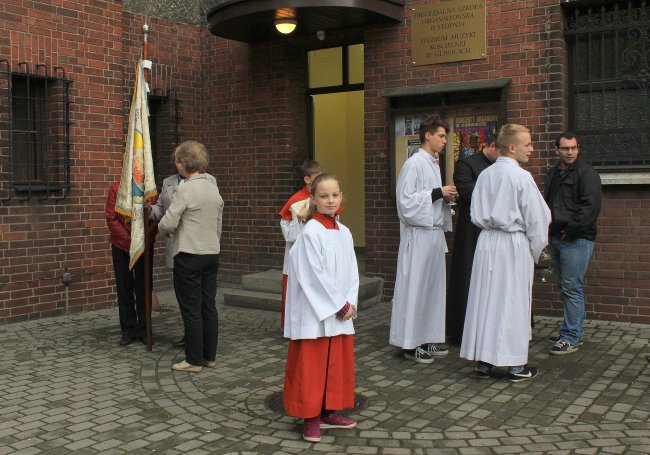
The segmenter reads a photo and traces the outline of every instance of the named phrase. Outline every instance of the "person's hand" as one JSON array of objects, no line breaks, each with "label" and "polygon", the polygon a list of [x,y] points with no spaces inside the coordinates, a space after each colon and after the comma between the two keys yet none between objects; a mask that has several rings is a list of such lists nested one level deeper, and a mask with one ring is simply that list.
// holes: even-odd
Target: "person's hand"
[{"label": "person's hand", "polygon": [[448,185],[441,188],[445,202],[455,202],[458,197],[458,193],[455,186],[451,185]]},{"label": "person's hand", "polygon": [[308,204],[304,206],[296,215],[297,218],[301,223],[305,221],[308,215],[309,211],[309,206]]},{"label": "person's hand", "polygon": [[354,315],[355,310],[355,306],[351,304],[350,303],[350,307],[348,311],[345,315],[340,318],[343,320],[347,320],[353,317]]}]

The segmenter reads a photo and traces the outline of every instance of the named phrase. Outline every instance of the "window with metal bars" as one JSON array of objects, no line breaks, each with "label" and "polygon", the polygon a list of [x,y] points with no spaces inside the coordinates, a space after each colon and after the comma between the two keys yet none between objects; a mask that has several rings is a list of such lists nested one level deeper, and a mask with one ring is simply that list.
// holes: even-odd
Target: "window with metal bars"
[{"label": "window with metal bars", "polygon": [[166,95],[162,95],[154,93],[149,95],[149,127],[156,184],[160,187],[164,178],[177,172],[172,159],[172,153],[174,149],[179,142],[179,125],[178,102],[173,91]]},{"label": "window with metal bars", "polygon": [[30,199],[35,192],[40,199],[47,198],[62,198],[66,196],[70,186],[69,161],[69,111],[68,92],[71,81],[66,79],[62,68],[55,68],[55,75],[49,75],[46,65],[36,65],[36,73],[30,73],[28,65],[22,62],[19,66],[22,71],[12,72],[6,60],[0,60],[0,200],[21,199]]},{"label": "window with metal bars", "polygon": [[650,7],[642,0],[622,0],[592,1],[565,2],[565,35],[569,58],[569,97],[570,127],[580,137],[581,150],[597,168],[603,171],[650,171],[650,59]]}]

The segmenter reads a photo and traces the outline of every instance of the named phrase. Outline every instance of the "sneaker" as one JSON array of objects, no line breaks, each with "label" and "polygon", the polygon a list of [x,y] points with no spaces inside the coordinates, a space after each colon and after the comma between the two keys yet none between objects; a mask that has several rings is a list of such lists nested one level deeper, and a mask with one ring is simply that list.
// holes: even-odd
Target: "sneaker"
[{"label": "sneaker", "polygon": [[202,367],[189,364],[187,361],[183,360],[184,361],[174,364],[172,364],[171,369],[177,371],[198,372],[202,371]]},{"label": "sneaker", "polygon": [[492,365],[488,363],[480,361],[478,361],[475,370],[476,376],[480,379],[486,379],[491,377],[491,373]]},{"label": "sneaker", "polygon": [[509,373],[508,378],[511,382],[515,383],[520,382],[534,378],[538,375],[538,369],[535,367],[530,367],[526,366],[522,372],[516,373]]},{"label": "sneaker", "polygon": [[436,344],[430,343],[428,343],[421,346],[422,350],[423,349],[428,353],[433,356],[444,356],[448,354],[449,352],[447,348]]},{"label": "sneaker", "polygon": [[303,430],[303,440],[310,442],[321,442],[320,421],[319,417],[313,417],[315,418],[304,419]]},{"label": "sneaker", "polygon": [[565,355],[574,352],[578,350],[578,345],[572,345],[564,340],[558,340],[549,352],[553,355]]},{"label": "sneaker", "polygon": [[203,360],[202,363],[202,365],[208,368],[215,368],[216,366],[216,360],[211,361],[209,360]]},{"label": "sneaker", "polygon": [[[549,341],[555,344],[556,343],[561,340],[559,335],[548,336],[548,341]],[[584,343],[583,339],[582,341],[581,339],[578,344],[580,346],[582,346]]]},{"label": "sneaker", "polygon": [[418,348],[408,350],[404,350],[404,357],[419,363],[428,364],[433,363],[434,359],[432,355],[427,352],[420,347],[416,347]]},{"label": "sneaker", "polygon": [[480,379],[486,379],[491,377],[491,375],[489,371],[483,371],[476,368],[475,370],[476,376]]},{"label": "sneaker", "polygon": [[357,423],[354,419],[345,416],[337,413],[332,413],[328,416],[320,418],[320,429],[348,429],[355,428]]}]

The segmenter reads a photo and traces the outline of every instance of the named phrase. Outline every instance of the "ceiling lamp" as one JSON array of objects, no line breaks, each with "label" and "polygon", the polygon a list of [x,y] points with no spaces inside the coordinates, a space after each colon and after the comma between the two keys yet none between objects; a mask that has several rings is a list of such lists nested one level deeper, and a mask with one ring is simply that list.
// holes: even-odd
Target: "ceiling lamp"
[{"label": "ceiling lamp", "polygon": [[275,20],[275,26],[278,31],[283,34],[288,34],[292,33],[295,29],[297,25],[297,20],[292,18],[279,18]]}]

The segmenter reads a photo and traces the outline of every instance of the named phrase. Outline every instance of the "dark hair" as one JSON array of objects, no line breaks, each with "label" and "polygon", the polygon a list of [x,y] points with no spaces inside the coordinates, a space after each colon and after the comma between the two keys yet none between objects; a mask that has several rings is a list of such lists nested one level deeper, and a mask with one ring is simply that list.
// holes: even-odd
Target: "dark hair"
[{"label": "dark hair", "polygon": [[[312,182],[310,187],[310,191],[312,198],[315,197],[318,185],[323,181],[330,180],[336,181],[339,185],[340,190],[340,182],[339,178],[335,175],[330,173],[325,172],[317,176]],[[309,221],[314,215],[316,211],[316,206],[310,202],[310,206],[308,214],[306,221]]]},{"label": "dark hair", "polygon": [[323,168],[319,162],[314,160],[307,160],[300,166],[303,177],[309,177],[314,174],[319,173],[319,174],[323,172]]},{"label": "dark hair", "polygon": [[566,140],[576,139],[576,142],[579,147],[579,141],[577,137],[574,133],[569,131],[565,131],[560,134],[556,139],[555,143],[555,147],[559,148],[561,139],[568,139]]},{"label": "dark hair", "polygon": [[434,134],[440,127],[444,128],[445,132],[449,134],[449,128],[447,124],[442,120],[440,116],[436,115],[431,115],[425,119],[420,123],[419,134],[421,144],[424,144],[426,137],[426,133]]}]

